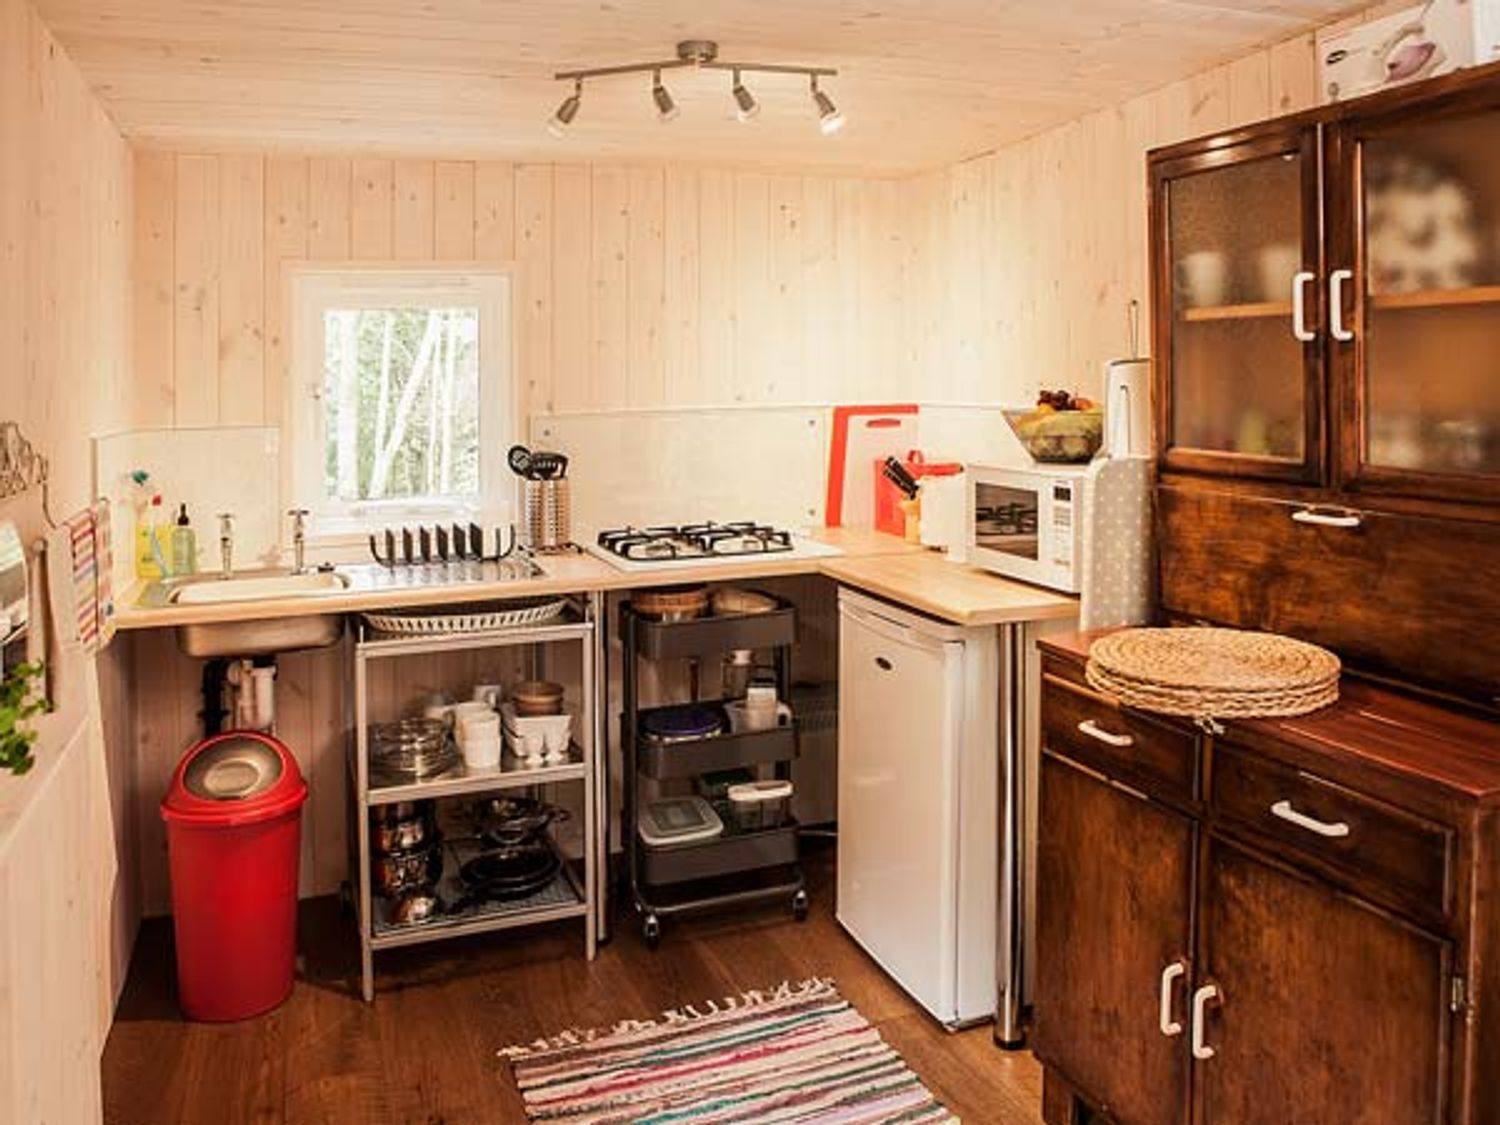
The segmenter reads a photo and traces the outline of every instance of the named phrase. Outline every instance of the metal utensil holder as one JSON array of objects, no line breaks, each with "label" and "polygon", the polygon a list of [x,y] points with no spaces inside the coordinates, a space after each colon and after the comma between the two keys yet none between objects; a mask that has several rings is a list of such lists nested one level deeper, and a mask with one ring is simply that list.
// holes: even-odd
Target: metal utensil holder
[{"label": "metal utensil holder", "polygon": [[572,550],[570,524],[570,497],[569,482],[566,478],[540,480],[530,479],[524,480],[522,529],[527,546],[536,554]]}]

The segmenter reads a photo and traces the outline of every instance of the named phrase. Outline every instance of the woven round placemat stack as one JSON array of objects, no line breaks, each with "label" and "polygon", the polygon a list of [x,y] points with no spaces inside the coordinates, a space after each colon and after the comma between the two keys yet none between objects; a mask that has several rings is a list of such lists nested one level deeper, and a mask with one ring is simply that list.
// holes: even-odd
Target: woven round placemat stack
[{"label": "woven round placemat stack", "polygon": [[1206,718],[1288,717],[1308,713],[1337,701],[1340,667],[1339,658],[1321,647],[1274,634],[1208,627],[1128,629],[1102,637],[1092,644],[1086,671],[1090,685],[1117,698],[1125,705],[1159,713]]}]

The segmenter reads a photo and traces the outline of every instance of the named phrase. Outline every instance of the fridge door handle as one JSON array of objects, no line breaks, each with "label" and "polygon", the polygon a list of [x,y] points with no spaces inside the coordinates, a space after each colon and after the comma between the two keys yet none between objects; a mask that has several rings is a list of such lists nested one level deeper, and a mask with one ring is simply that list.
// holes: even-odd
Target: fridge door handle
[{"label": "fridge door handle", "polygon": [[1159,1025],[1162,1035],[1170,1038],[1182,1034],[1184,1025],[1173,1017],[1173,999],[1175,982],[1186,975],[1187,967],[1184,961],[1178,960],[1169,964],[1163,969],[1160,980],[1159,1017]]}]

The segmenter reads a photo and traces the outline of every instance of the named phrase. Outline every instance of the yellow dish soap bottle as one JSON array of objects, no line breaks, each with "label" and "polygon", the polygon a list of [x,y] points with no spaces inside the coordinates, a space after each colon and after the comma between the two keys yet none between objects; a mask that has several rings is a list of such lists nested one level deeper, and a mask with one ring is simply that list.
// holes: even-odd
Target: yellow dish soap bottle
[{"label": "yellow dish soap bottle", "polygon": [[159,519],[162,500],[160,494],[154,494],[145,508],[138,513],[135,535],[135,559],[137,576],[143,579],[157,579],[170,576],[170,566],[164,551],[159,532]]}]

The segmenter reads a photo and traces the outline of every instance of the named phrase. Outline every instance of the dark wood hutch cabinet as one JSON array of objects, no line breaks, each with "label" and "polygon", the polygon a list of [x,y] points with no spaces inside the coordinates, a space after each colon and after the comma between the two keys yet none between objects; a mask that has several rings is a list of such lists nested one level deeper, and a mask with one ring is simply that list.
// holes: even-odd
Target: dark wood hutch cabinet
[{"label": "dark wood hutch cabinet", "polygon": [[1161,620],[1272,629],[1323,644],[1342,655],[1348,671],[1338,705],[1299,719],[1194,724],[1130,711],[1086,684],[1087,637],[1044,643],[1034,1047],[1045,1068],[1044,1116],[1049,1125],[1500,1125],[1500,65],[1159,150],[1149,158],[1158,482],[1157,509]]},{"label": "dark wood hutch cabinet", "polygon": [[1161,475],[1158,510],[1163,610],[1172,618],[1277,629],[1328,645],[1371,673],[1500,708],[1500,64],[1156,151],[1149,159],[1156,429]]}]

